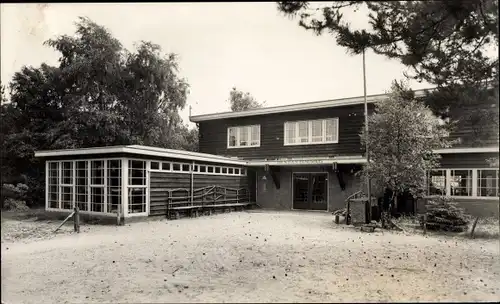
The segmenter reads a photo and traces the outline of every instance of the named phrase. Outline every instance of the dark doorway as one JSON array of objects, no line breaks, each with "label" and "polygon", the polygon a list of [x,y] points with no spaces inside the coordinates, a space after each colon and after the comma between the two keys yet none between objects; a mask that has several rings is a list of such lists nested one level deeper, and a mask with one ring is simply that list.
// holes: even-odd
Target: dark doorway
[{"label": "dark doorway", "polygon": [[293,173],[293,209],[318,210],[327,210],[327,173]]}]

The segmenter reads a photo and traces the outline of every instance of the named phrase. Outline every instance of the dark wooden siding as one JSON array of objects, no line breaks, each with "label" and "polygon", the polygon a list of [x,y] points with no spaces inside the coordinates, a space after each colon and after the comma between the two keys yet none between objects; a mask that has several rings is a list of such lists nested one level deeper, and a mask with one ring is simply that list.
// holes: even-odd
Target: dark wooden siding
[{"label": "dark wooden siding", "polygon": [[488,168],[490,167],[486,159],[498,157],[498,153],[461,153],[459,154],[442,154],[440,161],[442,168]]},{"label": "dark wooden siding", "polygon": [[[186,189],[186,192],[176,192],[175,196],[189,196],[191,187],[191,174],[187,173],[154,172],[153,172],[150,173],[150,215],[162,215],[166,214],[166,206],[168,195],[167,190],[178,189]],[[194,189],[210,186],[217,186],[227,188],[237,189],[244,188],[249,189],[248,180],[247,176],[237,176],[211,175],[193,174]]]},{"label": "dark wooden siding", "polygon": [[[364,121],[364,104],[359,105],[292,112],[246,117],[207,121],[199,122],[200,138],[200,152],[228,156],[235,156],[248,159],[287,157],[310,156],[359,155],[364,153],[359,137]],[[284,122],[289,121],[329,118],[332,117],[339,117],[339,142],[335,144],[299,145],[291,146],[284,146]],[[260,123],[261,129],[261,147],[227,149],[227,128],[233,126],[240,126]],[[370,112],[374,106],[370,105]]]},{"label": "dark wooden siding", "polygon": [[[336,174],[328,170],[327,166],[301,167],[282,167],[279,172],[280,184],[280,188],[277,189],[270,176],[262,169],[256,170],[257,180],[257,204],[265,209],[280,210],[289,210],[293,208],[293,187],[292,174],[299,172],[323,172],[328,173],[328,211],[331,212],[345,207],[347,197],[351,195],[357,191],[361,190],[361,179],[349,170],[354,169],[359,170],[359,166],[352,166],[346,165],[342,167],[343,175],[343,179],[345,183],[345,189],[342,191]],[[262,178],[266,175],[266,179]]]}]

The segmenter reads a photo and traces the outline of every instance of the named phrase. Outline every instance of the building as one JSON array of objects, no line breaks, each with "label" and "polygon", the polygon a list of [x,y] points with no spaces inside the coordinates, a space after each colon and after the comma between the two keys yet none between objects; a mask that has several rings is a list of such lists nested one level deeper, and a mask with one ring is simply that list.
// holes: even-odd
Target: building
[{"label": "building", "polygon": [[[364,125],[364,97],[349,98],[256,109],[239,112],[231,112],[191,116],[190,120],[198,124],[200,135],[199,148],[201,152],[232,157],[247,161],[248,170],[255,173],[255,182],[250,188],[255,190],[255,201],[263,208],[291,210],[297,209],[333,211],[344,207],[346,198],[361,189],[361,182],[356,173],[366,161],[359,135]],[[442,155],[440,168],[429,173],[429,195],[443,194],[456,198],[467,211],[484,215],[492,215],[498,212],[498,168],[491,168],[485,159],[498,156],[498,139],[485,147],[468,146],[463,144],[452,148],[436,151]],[[367,96],[369,114],[374,108],[374,103],[385,98],[385,94]],[[455,137],[467,135],[467,130],[458,130],[448,136]],[[417,98],[425,96],[425,90],[414,91]]]},{"label": "building", "polygon": [[86,218],[109,219],[116,222],[117,213],[123,223],[134,218],[159,215],[164,216],[171,212],[175,214],[195,211],[197,213],[223,208],[233,208],[248,205],[249,199],[248,178],[245,161],[215,155],[141,146],[131,145],[79,149],[44,151],[37,151],[35,156],[45,159],[46,189],[46,210],[55,214],[67,215],[76,205]]},{"label": "building", "polygon": [[[190,120],[199,125],[199,153],[140,146],[125,146],[36,152],[35,156],[44,158],[46,162],[46,210],[66,214],[76,205],[82,213],[90,216],[114,218],[118,215],[125,220],[140,217],[186,213],[211,212],[217,210],[245,206],[255,202],[262,208],[286,210],[313,210],[330,212],[344,207],[347,197],[362,189],[360,178],[356,174],[366,161],[359,135],[364,123],[364,97],[313,102],[243,111],[191,116]],[[485,146],[473,146],[466,142],[452,148],[435,151],[442,155],[441,167],[428,173],[429,195],[447,195],[456,199],[472,214],[493,215],[498,213],[499,166],[492,167],[487,163],[488,158],[498,157],[498,139]],[[385,94],[367,96],[369,113],[373,111],[376,102],[386,98]],[[458,130],[449,137],[467,137],[468,130]],[[425,90],[415,91],[416,96],[425,96]]]}]

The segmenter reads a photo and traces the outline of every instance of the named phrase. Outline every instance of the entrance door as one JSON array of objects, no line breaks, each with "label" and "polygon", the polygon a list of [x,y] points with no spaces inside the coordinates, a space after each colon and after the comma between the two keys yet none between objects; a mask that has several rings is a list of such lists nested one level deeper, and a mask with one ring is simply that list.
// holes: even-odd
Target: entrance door
[{"label": "entrance door", "polygon": [[327,210],[327,173],[293,173],[293,209],[318,210]]}]

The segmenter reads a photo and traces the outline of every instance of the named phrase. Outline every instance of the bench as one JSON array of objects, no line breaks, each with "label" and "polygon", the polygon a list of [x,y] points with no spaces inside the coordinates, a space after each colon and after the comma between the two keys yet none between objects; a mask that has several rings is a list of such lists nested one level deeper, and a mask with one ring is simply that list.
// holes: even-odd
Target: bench
[{"label": "bench", "polygon": [[191,212],[191,216],[193,216],[193,211],[194,213],[194,217],[198,217],[198,211],[201,210],[205,209],[209,209],[210,214],[212,214],[212,209],[215,208],[233,208],[244,207],[249,205],[252,203],[231,203],[229,204],[208,204],[200,205],[182,206],[170,207],[169,210],[175,212],[175,218],[179,220],[180,216],[179,211],[189,210]]}]

